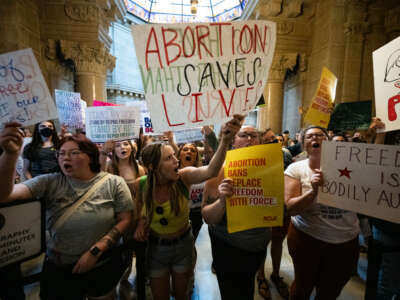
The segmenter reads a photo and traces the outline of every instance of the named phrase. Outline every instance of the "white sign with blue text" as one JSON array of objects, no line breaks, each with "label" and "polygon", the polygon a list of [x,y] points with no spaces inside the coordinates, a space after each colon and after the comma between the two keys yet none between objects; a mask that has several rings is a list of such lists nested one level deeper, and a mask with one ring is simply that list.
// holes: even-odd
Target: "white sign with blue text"
[{"label": "white sign with blue text", "polygon": [[56,107],[43,77],[36,59],[31,49],[25,49],[7,53],[0,55],[0,125],[10,121],[16,121],[25,126],[33,125],[42,121],[58,118]]}]

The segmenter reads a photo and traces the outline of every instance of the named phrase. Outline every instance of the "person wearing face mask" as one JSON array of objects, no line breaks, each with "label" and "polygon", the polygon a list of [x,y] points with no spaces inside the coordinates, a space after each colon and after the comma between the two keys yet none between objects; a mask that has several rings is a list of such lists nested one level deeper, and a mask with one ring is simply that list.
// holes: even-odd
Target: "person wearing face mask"
[{"label": "person wearing face mask", "polygon": [[53,121],[49,120],[35,124],[34,131],[31,143],[27,144],[24,148],[23,152],[24,166],[24,175],[26,179],[30,179],[39,175],[57,172],[59,169],[56,157],[56,147],[58,146],[59,140]]}]

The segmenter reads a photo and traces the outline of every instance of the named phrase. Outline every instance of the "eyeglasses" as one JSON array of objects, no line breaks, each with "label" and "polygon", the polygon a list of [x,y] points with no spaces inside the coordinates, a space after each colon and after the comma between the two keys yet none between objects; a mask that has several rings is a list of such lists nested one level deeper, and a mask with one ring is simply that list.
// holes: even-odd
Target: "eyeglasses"
[{"label": "eyeglasses", "polygon": [[316,133],[314,134],[306,134],[305,137],[306,140],[310,140],[314,137],[318,139],[321,139],[327,136],[323,133]]},{"label": "eyeglasses", "polygon": [[56,153],[56,157],[59,158],[63,158],[67,156],[68,156],[74,159],[75,158],[79,157],[79,156],[82,152],[81,150],[77,149],[73,149],[69,151],[57,151]]},{"label": "eyeglasses", "polygon": [[[165,212],[164,211],[163,207],[159,206],[157,206],[155,210],[156,213],[160,215],[161,215]],[[168,225],[168,220],[164,217],[162,218],[161,218],[159,222],[160,222],[161,225],[166,226]]]},{"label": "eyeglasses", "polygon": [[258,138],[258,134],[254,133],[239,132],[237,135],[239,138],[247,138],[254,139]]}]

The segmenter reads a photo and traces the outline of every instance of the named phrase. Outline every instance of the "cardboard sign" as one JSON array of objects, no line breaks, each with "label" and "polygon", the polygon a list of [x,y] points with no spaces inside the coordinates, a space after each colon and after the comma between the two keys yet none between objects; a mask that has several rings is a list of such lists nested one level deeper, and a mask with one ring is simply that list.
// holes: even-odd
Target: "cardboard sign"
[{"label": "cardboard sign", "polygon": [[312,100],[312,102],[305,116],[305,122],[313,125],[317,125],[327,129],[329,123],[334,101],[335,100],[337,81],[337,77],[325,67],[323,68],[319,84],[316,92]]},{"label": "cardboard sign", "polygon": [[31,49],[25,49],[0,55],[0,125],[10,121],[16,121],[25,126],[33,125],[42,121],[58,118],[56,107],[53,101],[34,55]]},{"label": "cardboard sign", "polygon": [[140,113],[138,108],[134,106],[99,106],[95,107],[88,107],[86,110],[86,136],[94,142],[105,142],[108,140],[112,140],[117,141],[137,138],[139,136],[140,124]]},{"label": "cardboard sign", "polygon": [[397,223],[400,223],[400,151],[398,146],[355,143],[348,143],[330,142],[324,141],[322,148],[321,168],[324,176],[324,185],[319,190],[317,202],[334,207],[352,211],[374,217]]},{"label": "cardboard sign", "polygon": [[218,23],[192,23],[136,25],[132,26],[132,32],[146,99],[152,120],[154,129],[158,132],[173,131],[213,124],[223,123],[231,118],[235,113],[244,114],[253,109],[262,95],[274,54],[276,39],[276,23],[268,21],[254,21],[236,22]]},{"label": "cardboard sign", "polygon": [[0,268],[12,263],[21,262],[32,258],[40,254],[44,250],[45,236],[45,227],[44,210],[41,205],[40,201],[35,200],[21,202],[1,204],[0,207]]},{"label": "cardboard sign", "polygon": [[343,131],[352,130],[367,130],[371,122],[371,117],[372,105],[371,101],[358,101],[360,102],[341,103],[335,106],[334,110],[331,117],[328,127],[329,130]]},{"label": "cardboard sign", "polygon": [[275,144],[261,145],[249,147],[228,151],[224,169],[224,176],[234,179],[234,195],[226,200],[228,231],[229,233],[260,227],[282,226],[283,218],[284,184],[282,146],[277,143]]},{"label": "cardboard sign", "polygon": [[68,128],[83,128],[82,111],[82,107],[81,102],[80,93],[76,93],[68,91],[58,90],[56,88],[55,93],[56,105],[59,117],[60,123],[68,126]]},{"label": "cardboard sign", "polygon": [[177,131],[174,132],[176,145],[177,144],[188,143],[196,141],[202,141],[204,138],[200,128],[192,128],[194,129],[189,129]]},{"label": "cardboard sign", "polygon": [[391,131],[400,129],[400,50],[400,36],[384,46],[373,52],[374,87],[375,89],[375,98],[376,116],[382,120],[385,124],[385,129],[379,131]]}]

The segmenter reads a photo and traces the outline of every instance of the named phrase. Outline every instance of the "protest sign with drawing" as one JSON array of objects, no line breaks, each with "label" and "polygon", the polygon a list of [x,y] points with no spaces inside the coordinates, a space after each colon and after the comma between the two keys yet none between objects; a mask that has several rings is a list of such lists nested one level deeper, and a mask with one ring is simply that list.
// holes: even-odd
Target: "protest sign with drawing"
[{"label": "protest sign with drawing", "polygon": [[33,125],[39,122],[46,120],[54,119],[58,118],[56,107],[50,94],[47,86],[35,57],[31,49],[25,49],[7,53],[0,55],[0,125],[10,121],[16,121],[25,126]]},{"label": "protest sign with drawing", "polygon": [[161,24],[137,25],[132,26],[132,32],[146,99],[150,113],[153,126],[156,132],[173,131],[225,122],[237,113],[244,114],[254,108],[263,93],[274,53],[276,38],[276,23],[268,21],[248,21],[244,22]]},{"label": "protest sign with drawing", "polygon": [[95,106],[86,108],[86,135],[94,142],[104,142],[108,140],[112,140],[116,141],[121,140],[133,139],[139,137],[140,123],[140,110],[135,106]]},{"label": "protest sign with drawing", "polygon": [[59,117],[60,123],[68,126],[68,128],[83,128],[82,110],[81,103],[80,93],[76,93],[68,91],[58,90],[56,88],[55,93],[56,105]]},{"label": "protest sign with drawing", "polygon": [[400,50],[400,37],[399,37],[373,52],[374,87],[375,91],[375,99],[376,117],[380,118],[385,124],[385,128],[377,131],[391,131],[400,129]]},{"label": "protest sign with drawing", "polygon": [[174,132],[176,145],[177,144],[188,143],[197,141],[201,141],[204,139],[201,131],[201,127],[197,128],[195,128],[182,130],[176,131]]},{"label": "protest sign with drawing", "polygon": [[327,129],[329,123],[334,101],[335,100],[337,81],[337,77],[330,71],[325,67],[323,68],[321,76],[317,90],[314,96],[305,116],[304,121],[310,124],[320,126]]},{"label": "protest sign with drawing", "polygon": [[324,141],[322,147],[321,167],[324,178],[324,182],[323,186],[319,188],[317,202],[330,206],[359,213],[400,224],[400,151],[398,146],[355,143],[341,143]]},{"label": "protest sign with drawing", "polygon": [[234,191],[234,195],[226,200],[228,232],[235,232],[260,227],[282,226],[283,219],[284,183],[282,149],[281,144],[276,144],[260,145],[232,150],[227,152],[224,170],[224,176],[233,179]]}]

